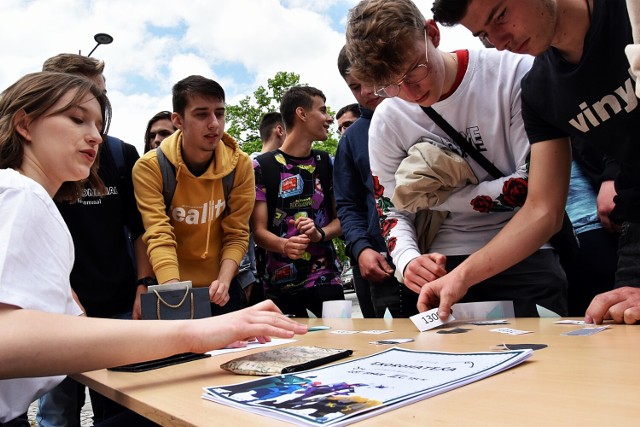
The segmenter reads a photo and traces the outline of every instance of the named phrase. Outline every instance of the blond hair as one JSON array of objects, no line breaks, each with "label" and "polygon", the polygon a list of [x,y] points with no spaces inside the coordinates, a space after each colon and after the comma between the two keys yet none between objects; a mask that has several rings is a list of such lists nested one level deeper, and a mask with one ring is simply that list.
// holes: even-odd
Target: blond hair
[{"label": "blond hair", "polygon": [[374,84],[389,83],[391,79],[400,75],[405,71],[403,67],[413,48],[415,39],[421,35],[425,28],[425,18],[414,3],[409,0],[364,0],[349,11],[346,33],[346,53],[351,64],[349,74],[368,84]]}]

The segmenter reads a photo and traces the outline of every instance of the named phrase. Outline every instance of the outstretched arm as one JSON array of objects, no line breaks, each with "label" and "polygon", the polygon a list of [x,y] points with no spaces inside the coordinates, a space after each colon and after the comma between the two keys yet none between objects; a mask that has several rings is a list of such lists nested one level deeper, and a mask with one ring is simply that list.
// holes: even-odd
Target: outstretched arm
[{"label": "outstretched arm", "polygon": [[204,352],[224,347],[233,342],[257,336],[260,342],[269,341],[268,337],[291,338],[295,334],[306,334],[306,326],[295,322],[283,315],[273,302],[268,300],[249,308],[216,317],[194,320],[152,321],[132,321],[79,317],[22,309],[0,303],[0,334],[3,338],[3,344],[0,348],[0,379],[66,374],[71,374],[159,358],[183,352]]},{"label": "outstretched arm", "polygon": [[532,145],[528,195],[524,205],[501,231],[484,247],[470,256],[461,264],[445,276],[422,287],[417,305],[421,312],[439,306],[439,316],[444,319],[448,318],[451,306],[465,295],[468,288],[514,265],[533,253],[555,233],[561,228],[568,188],[570,174],[571,154],[568,138],[539,142]]}]

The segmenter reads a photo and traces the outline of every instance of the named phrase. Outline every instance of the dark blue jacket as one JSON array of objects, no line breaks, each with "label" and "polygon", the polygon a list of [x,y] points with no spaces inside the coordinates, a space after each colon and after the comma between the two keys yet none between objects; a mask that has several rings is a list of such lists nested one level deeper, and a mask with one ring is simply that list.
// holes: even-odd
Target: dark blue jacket
[{"label": "dark blue jacket", "polygon": [[368,149],[368,132],[373,112],[361,106],[361,117],[345,131],[339,142],[335,158],[333,171],[334,193],[338,215],[347,246],[347,251],[353,262],[357,262],[358,257],[363,249],[372,248],[378,252],[388,252],[381,234],[378,215],[375,205]]}]

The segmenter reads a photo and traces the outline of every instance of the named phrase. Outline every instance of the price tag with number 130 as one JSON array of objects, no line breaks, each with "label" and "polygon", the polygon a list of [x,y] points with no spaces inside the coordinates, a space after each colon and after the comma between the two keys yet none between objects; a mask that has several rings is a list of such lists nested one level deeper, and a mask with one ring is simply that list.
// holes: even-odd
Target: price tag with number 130
[{"label": "price tag with number 130", "polygon": [[443,322],[440,318],[438,314],[438,310],[439,309],[435,308],[428,311],[420,313],[416,315],[410,317],[410,319],[414,324],[421,332],[426,331],[450,322],[455,320],[454,316],[450,315],[447,320]]}]

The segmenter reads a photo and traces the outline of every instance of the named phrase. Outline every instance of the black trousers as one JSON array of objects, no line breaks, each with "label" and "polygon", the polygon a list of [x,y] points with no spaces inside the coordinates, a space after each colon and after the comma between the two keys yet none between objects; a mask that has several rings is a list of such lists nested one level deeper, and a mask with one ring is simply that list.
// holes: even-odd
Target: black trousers
[{"label": "black trousers", "polygon": [[[553,249],[536,250],[536,252],[519,263],[496,275],[469,288],[467,293],[460,302],[499,301],[513,301],[515,314],[516,317],[539,317],[536,304],[546,308],[562,316],[568,316],[567,297],[567,279],[564,271],[560,265],[557,255]],[[468,256],[447,256],[446,271],[450,271],[465,260]]]},{"label": "black trousers", "polygon": [[269,296],[284,314],[288,314],[303,318],[308,318],[307,309],[313,313],[318,318],[322,317],[322,305],[324,301],[340,300],[344,300],[344,294],[342,286],[338,285],[317,285],[313,287],[302,289],[293,294],[287,294],[275,296]]},{"label": "black trousers", "polygon": [[223,306],[219,306],[215,304],[211,303],[212,316],[215,316],[228,313],[242,309],[247,307],[248,303],[246,295],[239,282],[235,278],[230,282],[229,292],[230,300]]},{"label": "black trousers", "polygon": [[362,277],[358,266],[354,265],[353,270],[353,274],[356,292],[364,318],[382,318],[388,309],[393,318],[406,318],[418,313],[417,306],[418,295],[392,277],[391,277],[380,283],[376,283],[368,281]]}]

